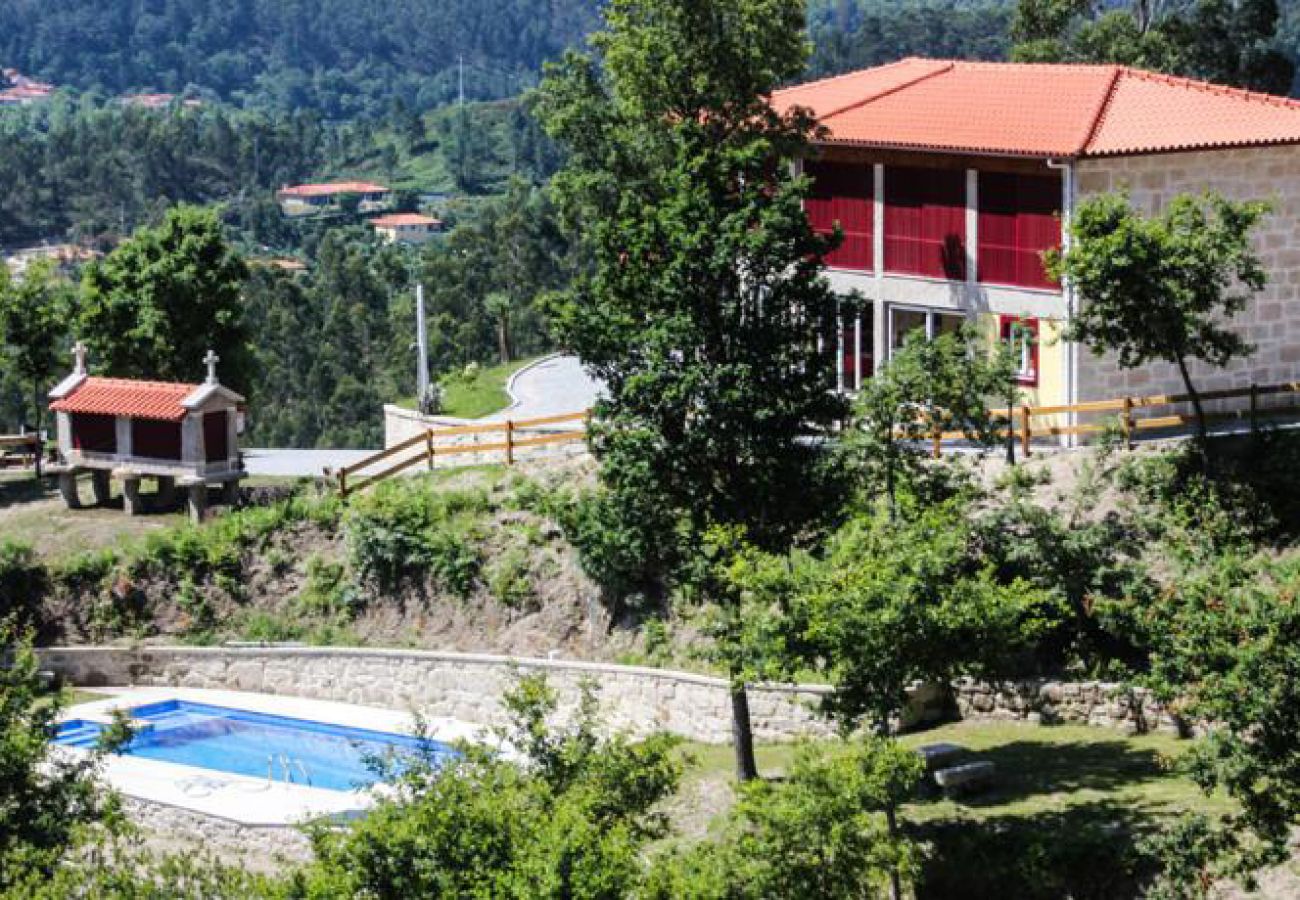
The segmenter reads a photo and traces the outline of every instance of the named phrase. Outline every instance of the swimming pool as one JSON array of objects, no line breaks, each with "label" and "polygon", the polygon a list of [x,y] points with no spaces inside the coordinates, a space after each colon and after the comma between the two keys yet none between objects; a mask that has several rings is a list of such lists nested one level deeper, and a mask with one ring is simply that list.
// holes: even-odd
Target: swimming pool
[{"label": "swimming pool", "polygon": [[[135,721],[136,733],[122,753],[129,756],[345,792],[377,782],[377,777],[366,761],[376,756],[410,757],[425,746],[438,757],[456,753],[449,745],[403,735],[179,700],[168,700],[130,708],[129,715]],[[94,746],[107,725],[86,719],[72,719],[59,724],[54,741],[65,746],[87,748]]]}]

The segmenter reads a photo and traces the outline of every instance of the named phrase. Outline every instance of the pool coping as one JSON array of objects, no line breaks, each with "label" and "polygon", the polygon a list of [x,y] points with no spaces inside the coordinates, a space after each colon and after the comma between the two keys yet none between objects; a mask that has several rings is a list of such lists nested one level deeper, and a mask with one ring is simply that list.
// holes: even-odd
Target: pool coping
[{"label": "pool coping", "polygon": [[[294,828],[312,820],[355,818],[373,805],[384,786],[347,791],[326,789],[136,757],[109,755],[101,763],[102,780],[122,795],[146,802],[168,806],[250,827]],[[413,713],[336,702],[248,692],[170,687],[100,689],[107,697],[67,708],[59,720],[79,719],[103,723],[111,722],[113,710],[169,700],[180,700],[342,726],[411,735],[416,723]],[[495,743],[486,729],[456,719],[425,719],[430,737],[443,742],[464,741]],[[85,754],[88,750],[57,745],[58,753]]]}]

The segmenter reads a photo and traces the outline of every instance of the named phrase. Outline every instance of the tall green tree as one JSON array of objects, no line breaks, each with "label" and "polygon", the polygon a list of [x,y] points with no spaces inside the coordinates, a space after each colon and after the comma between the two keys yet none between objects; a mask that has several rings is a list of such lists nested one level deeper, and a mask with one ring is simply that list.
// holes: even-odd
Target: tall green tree
[{"label": "tall green tree", "polygon": [[[843,415],[843,402],[831,392],[834,358],[813,337],[831,330],[836,304],[817,263],[828,244],[811,231],[801,206],[807,183],[793,175],[789,162],[803,152],[816,126],[806,111],[778,114],[765,99],[777,85],[800,75],[807,57],[803,4],[779,0],[614,0],[605,9],[606,28],[592,39],[600,59],[572,52],[548,72],[537,103],[540,120],[571,157],[552,184],[564,222],[589,266],[557,302],[554,322],[559,337],[608,388],[608,399],[598,404],[591,440],[605,486],[630,509],[652,504],[686,530],[676,575],[688,578],[710,528],[740,529],[761,548],[782,549],[826,511],[816,439]],[[738,776],[755,777],[743,658],[729,659]],[[735,603],[725,594],[709,598],[734,611]]]},{"label": "tall green tree", "polygon": [[1205,450],[1207,439],[1206,415],[1188,365],[1194,360],[1218,368],[1254,350],[1239,332],[1229,327],[1231,317],[1243,310],[1266,283],[1266,272],[1252,244],[1252,231],[1269,210],[1269,203],[1255,201],[1233,202],[1213,193],[1200,197],[1179,195],[1157,214],[1147,216],[1134,209],[1124,194],[1107,194],[1089,198],[1079,205],[1071,226],[1073,239],[1069,252],[1052,254],[1048,264],[1055,278],[1069,279],[1082,301],[1065,339],[1082,342],[1097,356],[1112,352],[1121,368],[1136,368],[1156,359],[1176,366],[1195,410],[1200,447]]},{"label": "tall green tree", "polygon": [[100,262],[90,265],[83,276],[81,311],[77,321],[78,335],[92,350],[92,364],[115,376],[197,381],[204,375],[204,354],[211,348],[222,357],[225,381],[239,386],[246,375],[248,337],[244,324],[244,306],[241,293],[248,269],[225,237],[215,211],[180,205],[168,212],[159,226],[142,228]]},{"label": "tall green tree", "polygon": [[[0,265],[0,340],[13,370],[30,384],[32,421],[36,432],[40,434],[45,403],[43,393],[47,390],[60,363],[60,343],[68,334],[68,316],[72,308],[74,290],[68,282],[57,275],[51,262],[31,266],[18,282],[11,281],[5,268]],[[43,449],[36,454],[35,468],[36,478],[41,476]]]},{"label": "tall green tree", "polygon": [[1296,69],[1290,57],[1277,47],[1281,13],[1277,0],[1196,0],[1170,3],[1159,0],[1129,0],[1121,4],[1090,0],[1019,0],[1011,21],[1012,58],[1021,61],[1118,63],[1278,94],[1290,93]]}]

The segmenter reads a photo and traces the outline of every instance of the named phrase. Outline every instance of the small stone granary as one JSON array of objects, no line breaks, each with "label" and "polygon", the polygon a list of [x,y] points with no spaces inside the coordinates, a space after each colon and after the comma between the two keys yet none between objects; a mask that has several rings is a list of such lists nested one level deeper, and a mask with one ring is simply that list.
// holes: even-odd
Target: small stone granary
[{"label": "small stone granary", "polygon": [[[202,385],[95,377],[87,374],[85,346],[79,342],[75,349],[75,370],[50,392],[51,410],[56,414],[59,453],[62,465],[59,475],[60,491],[69,508],[80,508],[77,479],[89,472],[97,504],[108,501],[110,478],[121,480],[125,512],[136,516],[151,506],[164,509],[173,505],[177,486],[186,490],[191,516],[197,520],[205,516],[209,486],[221,486],[224,502],[232,502],[244,473],[238,446],[243,397],[218,383],[216,372],[217,356],[210,351],[205,359],[208,377]],[[140,493],[141,481],[147,478],[155,480],[158,491],[148,498]]]}]

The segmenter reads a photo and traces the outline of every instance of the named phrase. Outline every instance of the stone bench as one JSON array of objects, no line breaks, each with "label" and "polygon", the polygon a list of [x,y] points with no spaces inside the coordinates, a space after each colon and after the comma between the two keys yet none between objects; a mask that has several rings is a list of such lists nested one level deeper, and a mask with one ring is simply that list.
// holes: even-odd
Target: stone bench
[{"label": "stone bench", "polygon": [[967,752],[965,747],[951,743],[942,742],[923,745],[916,748],[916,752],[923,758],[928,772],[945,767]]},{"label": "stone bench", "polygon": [[996,767],[992,761],[978,761],[939,770],[934,773],[934,781],[948,796],[975,791],[985,787],[994,779]]}]

